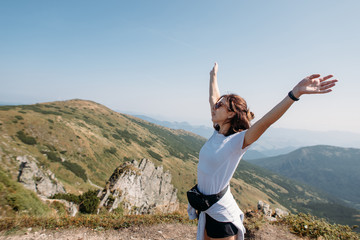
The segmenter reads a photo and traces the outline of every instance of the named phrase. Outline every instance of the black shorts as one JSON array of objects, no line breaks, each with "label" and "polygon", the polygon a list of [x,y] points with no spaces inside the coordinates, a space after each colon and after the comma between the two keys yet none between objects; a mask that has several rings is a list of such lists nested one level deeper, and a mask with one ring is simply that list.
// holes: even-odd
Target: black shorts
[{"label": "black shorts", "polygon": [[206,216],[206,223],[205,228],[208,236],[212,238],[223,238],[233,236],[237,234],[238,233],[238,229],[237,228],[233,223],[229,222],[219,222],[212,218],[207,214],[205,214]]}]

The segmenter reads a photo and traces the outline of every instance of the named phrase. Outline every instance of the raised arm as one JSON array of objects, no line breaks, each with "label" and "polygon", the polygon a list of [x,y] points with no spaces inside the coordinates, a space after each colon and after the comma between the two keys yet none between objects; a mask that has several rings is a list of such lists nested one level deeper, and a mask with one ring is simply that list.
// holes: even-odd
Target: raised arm
[{"label": "raised arm", "polygon": [[210,73],[209,93],[209,101],[211,109],[212,109],[214,105],[218,100],[220,97],[220,92],[218,87],[217,78],[218,65],[219,64],[215,63],[213,68]]},{"label": "raised arm", "polygon": [[301,95],[306,94],[322,94],[332,92],[331,88],[335,85],[336,79],[330,79],[334,76],[330,75],[322,78],[321,79],[319,74],[315,74],[305,78],[299,82],[287,96],[278,104],[246,131],[243,147],[244,148],[256,141],[263,133],[285,113],[295,101],[297,101]]}]

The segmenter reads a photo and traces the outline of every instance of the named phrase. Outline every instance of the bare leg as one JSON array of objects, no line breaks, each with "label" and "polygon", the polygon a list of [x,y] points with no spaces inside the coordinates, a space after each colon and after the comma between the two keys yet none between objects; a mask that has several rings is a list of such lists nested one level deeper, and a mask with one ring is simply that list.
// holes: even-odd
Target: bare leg
[{"label": "bare leg", "polygon": [[204,240],[235,240],[237,239],[237,235],[232,236],[223,238],[210,238],[207,234],[206,229],[204,232],[204,238],[205,236]]},{"label": "bare leg", "polygon": [[210,236],[209,238],[205,229],[204,232],[204,237],[205,235],[204,240],[211,240]]},{"label": "bare leg", "polygon": [[233,236],[232,236],[224,238],[209,238],[207,239],[214,240],[236,240],[237,239],[237,235]]}]

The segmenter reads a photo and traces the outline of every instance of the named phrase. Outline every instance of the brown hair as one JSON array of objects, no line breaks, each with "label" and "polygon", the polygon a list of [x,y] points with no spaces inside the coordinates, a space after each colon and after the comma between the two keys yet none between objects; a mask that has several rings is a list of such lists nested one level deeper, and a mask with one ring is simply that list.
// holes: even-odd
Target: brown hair
[{"label": "brown hair", "polygon": [[[224,136],[228,136],[237,132],[240,132],[244,130],[249,129],[251,125],[250,121],[255,118],[254,113],[253,113],[248,109],[246,101],[241,97],[235,94],[228,94],[220,97],[219,99],[224,98],[227,106],[228,110],[235,113],[234,117],[228,120],[227,122],[231,125],[228,131]],[[220,127],[217,125],[213,127],[218,131],[220,130]]]}]

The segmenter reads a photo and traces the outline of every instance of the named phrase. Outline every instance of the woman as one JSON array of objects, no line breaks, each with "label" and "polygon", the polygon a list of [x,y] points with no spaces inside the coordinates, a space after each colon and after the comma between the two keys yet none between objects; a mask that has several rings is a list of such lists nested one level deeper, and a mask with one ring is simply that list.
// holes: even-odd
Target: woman
[{"label": "woman", "polygon": [[329,93],[337,80],[333,79],[331,75],[321,78],[319,74],[315,74],[305,78],[294,87],[283,100],[253,125],[250,125],[250,121],[254,118],[254,114],[250,112],[247,106],[246,101],[239,96],[232,94],[220,96],[217,81],[217,76],[218,66],[216,62],[210,73],[210,80],[209,99],[211,110],[213,124],[215,129],[214,133],[204,145],[201,150],[199,156],[197,189],[201,194],[208,195],[221,194],[220,199],[209,208],[198,215],[193,207],[189,203],[188,212],[191,219],[199,218],[197,237],[198,240],[218,239],[235,240],[244,239],[245,229],[243,225],[243,213],[237,205],[232,195],[228,186],[235,170],[244,154],[250,145],[256,141],[264,132],[286,112],[288,108],[304,94],[316,94]]}]

